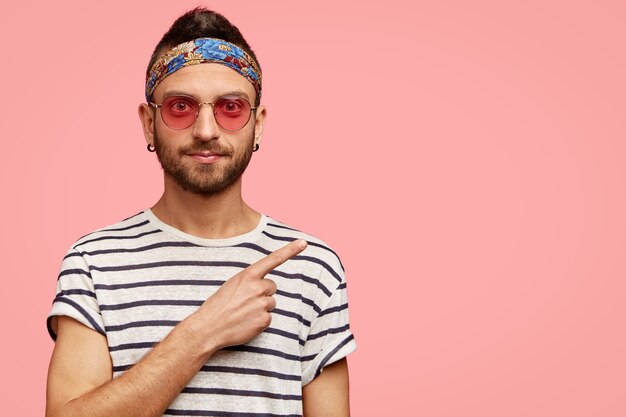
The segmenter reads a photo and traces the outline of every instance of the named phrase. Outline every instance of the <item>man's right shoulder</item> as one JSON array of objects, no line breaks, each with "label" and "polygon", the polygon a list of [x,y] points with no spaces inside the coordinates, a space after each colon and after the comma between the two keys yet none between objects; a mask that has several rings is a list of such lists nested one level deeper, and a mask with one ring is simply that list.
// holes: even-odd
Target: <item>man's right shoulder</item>
[{"label": "man's right shoulder", "polygon": [[95,230],[79,238],[74,242],[69,251],[84,252],[101,249],[123,241],[128,241],[160,231],[151,224],[144,211],[141,211],[125,219],[101,228]]}]

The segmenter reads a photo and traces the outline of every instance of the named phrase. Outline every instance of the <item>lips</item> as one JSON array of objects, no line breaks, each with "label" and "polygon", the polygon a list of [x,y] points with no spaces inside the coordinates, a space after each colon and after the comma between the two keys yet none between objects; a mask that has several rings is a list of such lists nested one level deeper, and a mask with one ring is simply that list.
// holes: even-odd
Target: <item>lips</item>
[{"label": "lips", "polygon": [[188,150],[182,150],[181,153],[185,154],[183,155],[193,156],[193,155],[206,157],[215,155],[216,156],[226,156],[230,155],[230,153],[221,149],[190,149]]},{"label": "lips", "polygon": [[195,152],[187,153],[188,155],[193,156],[200,156],[204,157],[215,156],[223,156],[223,154],[217,152],[203,151],[201,152]]},{"label": "lips", "polygon": [[220,152],[212,151],[192,151],[185,154],[196,161],[205,164],[211,164],[216,162],[226,155]]}]

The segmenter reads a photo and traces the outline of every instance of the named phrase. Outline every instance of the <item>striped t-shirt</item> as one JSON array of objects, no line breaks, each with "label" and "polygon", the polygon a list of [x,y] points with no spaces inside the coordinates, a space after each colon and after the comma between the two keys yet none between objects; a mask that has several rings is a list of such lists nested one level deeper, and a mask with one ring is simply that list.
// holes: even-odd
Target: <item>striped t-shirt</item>
[{"label": "striped t-shirt", "polygon": [[255,229],[243,235],[225,239],[205,239],[185,233],[162,222],[148,209],[125,220],[82,237],[70,249],[63,260],[57,283],[57,292],[48,320],[48,328],[52,337],[56,337],[50,325],[51,316],[69,316],[106,336],[116,378],[136,363],[180,322],[192,313],[228,279],[246,267],[289,242],[299,238],[307,240],[310,244],[303,252],[278,267],[266,276],[277,283],[276,302],[270,327],[246,344],[226,348],[216,352],[176,398],[164,415],[191,416],[302,416],[302,387],[319,375],[323,367],[344,357],[356,349],[356,344],[349,327],[348,305],[343,267],[335,252],[320,240],[264,215]]}]

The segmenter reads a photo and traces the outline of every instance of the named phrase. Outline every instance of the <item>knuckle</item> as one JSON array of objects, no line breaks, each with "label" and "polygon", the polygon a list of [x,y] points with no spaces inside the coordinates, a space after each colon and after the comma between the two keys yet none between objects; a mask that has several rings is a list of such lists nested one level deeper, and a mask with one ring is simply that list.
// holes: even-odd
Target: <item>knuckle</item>
[{"label": "knuckle", "polygon": [[256,303],[258,308],[258,309],[262,310],[267,311],[268,305],[267,306],[267,301],[262,298],[258,298]]},{"label": "knuckle", "polygon": [[275,252],[269,255],[274,262],[278,264],[282,263],[282,257],[277,253]]},{"label": "knuckle", "polygon": [[261,322],[264,328],[268,328],[271,324],[272,322],[272,316],[270,313],[265,313],[261,319]]},{"label": "knuckle", "polygon": [[262,282],[260,281],[256,281],[252,284],[251,288],[252,292],[255,296],[260,296],[264,294],[265,292],[265,288]]}]

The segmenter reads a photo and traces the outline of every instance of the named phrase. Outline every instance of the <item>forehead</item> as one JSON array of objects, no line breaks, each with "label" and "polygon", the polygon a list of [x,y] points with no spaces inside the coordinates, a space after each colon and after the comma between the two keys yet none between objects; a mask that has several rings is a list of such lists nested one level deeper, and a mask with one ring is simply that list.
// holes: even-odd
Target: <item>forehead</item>
[{"label": "forehead", "polygon": [[185,93],[204,100],[209,100],[227,93],[232,93],[237,92],[246,96],[250,102],[254,101],[256,94],[253,85],[245,78],[232,69],[224,65],[216,63],[203,63],[185,67],[175,72],[164,79],[157,87],[154,92],[154,98],[158,100],[172,92]]}]

